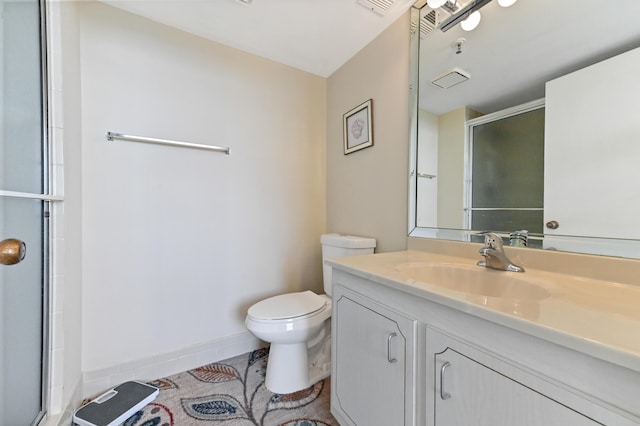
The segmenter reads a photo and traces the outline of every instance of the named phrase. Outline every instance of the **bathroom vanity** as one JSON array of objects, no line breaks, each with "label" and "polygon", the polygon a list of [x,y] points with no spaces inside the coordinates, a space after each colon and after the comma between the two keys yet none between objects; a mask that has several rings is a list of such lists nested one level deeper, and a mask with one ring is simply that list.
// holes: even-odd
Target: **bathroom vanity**
[{"label": "bathroom vanity", "polygon": [[473,260],[417,251],[406,251],[338,259],[327,262],[333,267],[332,372],[331,411],[341,425],[377,426],[402,425],[492,425],[640,425],[640,287],[527,268],[525,274],[479,268]]}]

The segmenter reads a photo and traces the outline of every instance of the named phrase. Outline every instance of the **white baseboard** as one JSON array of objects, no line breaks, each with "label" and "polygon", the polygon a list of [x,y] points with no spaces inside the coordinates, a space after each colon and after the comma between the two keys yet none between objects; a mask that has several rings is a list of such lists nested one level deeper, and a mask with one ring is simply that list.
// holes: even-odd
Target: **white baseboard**
[{"label": "white baseboard", "polygon": [[120,364],[107,368],[83,373],[83,381],[82,392],[83,398],[87,398],[97,396],[123,382],[131,380],[149,381],[165,377],[215,362],[230,358],[263,347],[263,343],[249,332],[245,332],[168,353],[153,356],[148,358]]}]

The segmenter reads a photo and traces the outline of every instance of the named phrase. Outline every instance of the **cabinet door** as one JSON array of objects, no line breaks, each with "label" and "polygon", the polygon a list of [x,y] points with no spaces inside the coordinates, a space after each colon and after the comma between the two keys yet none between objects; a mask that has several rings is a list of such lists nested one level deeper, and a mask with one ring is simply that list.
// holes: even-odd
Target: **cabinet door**
[{"label": "cabinet door", "polygon": [[411,425],[414,421],[413,409],[414,357],[415,322],[379,305],[361,300],[358,302],[342,294],[335,302],[334,319],[334,374],[332,378],[334,390],[333,405],[342,420],[358,426],[392,426]]},{"label": "cabinet door", "polygon": [[600,424],[567,407],[448,347],[444,352],[436,355],[435,359],[437,390],[435,397],[435,424],[446,426],[466,426],[470,425],[481,426],[510,426],[514,425],[525,426],[576,426]]}]

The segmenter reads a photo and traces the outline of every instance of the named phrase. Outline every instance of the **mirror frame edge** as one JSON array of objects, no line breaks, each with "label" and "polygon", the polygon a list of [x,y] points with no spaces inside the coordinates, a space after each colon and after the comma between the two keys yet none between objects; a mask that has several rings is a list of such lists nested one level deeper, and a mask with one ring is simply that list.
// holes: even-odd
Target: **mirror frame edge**
[{"label": "mirror frame edge", "polygon": [[418,0],[412,4],[410,11],[410,46],[409,79],[409,163],[408,203],[409,205],[408,212],[408,236],[412,236],[416,228],[417,223],[416,218],[417,211],[416,207],[417,199],[417,142],[417,138],[418,116],[419,74],[420,21],[420,14],[421,10],[426,4],[428,0]]}]

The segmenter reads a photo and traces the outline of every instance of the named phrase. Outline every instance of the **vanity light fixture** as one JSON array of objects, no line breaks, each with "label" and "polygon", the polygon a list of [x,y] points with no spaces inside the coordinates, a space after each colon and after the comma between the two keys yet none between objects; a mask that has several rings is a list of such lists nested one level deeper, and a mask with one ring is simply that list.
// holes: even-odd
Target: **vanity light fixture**
[{"label": "vanity light fixture", "polygon": [[435,9],[442,7],[447,1],[448,0],[427,0],[427,3],[430,8]]},{"label": "vanity light fixture", "polygon": [[[427,4],[433,11],[434,14],[438,9],[443,13],[449,16],[441,22],[438,26],[444,33],[459,23],[464,31],[471,31],[477,27],[481,19],[480,9],[492,0],[471,0],[466,2],[463,0],[427,0]],[[503,7],[509,7],[518,1],[516,0],[498,0],[499,5]]]},{"label": "vanity light fixture", "polygon": [[462,22],[468,20],[463,27],[466,31],[470,31],[476,27],[480,21],[480,17],[479,10],[492,0],[472,0],[457,11],[448,18],[442,22],[439,28],[444,32],[445,32]]},{"label": "vanity light fixture", "polygon": [[461,27],[464,31],[471,31],[477,27],[480,22],[481,18],[481,16],[480,12],[476,10],[472,13],[464,20],[460,23]]}]

